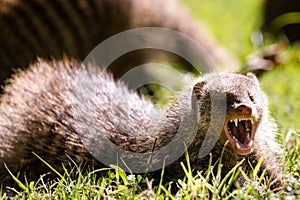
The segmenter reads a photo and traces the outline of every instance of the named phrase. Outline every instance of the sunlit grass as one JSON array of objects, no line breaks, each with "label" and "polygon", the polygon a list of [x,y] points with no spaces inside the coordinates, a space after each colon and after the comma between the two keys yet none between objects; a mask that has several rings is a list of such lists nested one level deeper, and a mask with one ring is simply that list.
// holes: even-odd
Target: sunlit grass
[{"label": "sunlit grass", "polygon": [[[225,177],[221,178],[222,166],[222,155],[216,163],[210,162],[207,171],[194,172],[189,163],[188,154],[187,155],[187,164],[180,163],[185,175],[180,179],[173,182],[164,182],[164,170],[162,170],[160,180],[156,185],[153,185],[153,180],[149,180],[145,175],[126,174],[123,170],[116,166],[92,171],[84,171],[73,162],[74,167],[70,170],[65,169],[63,173],[60,174],[45,161],[41,159],[49,168],[49,170],[57,174],[58,178],[47,182],[47,174],[43,175],[38,181],[34,182],[20,181],[16,176],[14,178],[20,188],[17,190],[9,187],[5,189],[14,195],[11,199],[167,199],[204,199],[259,198],[261,194],[258,192],[256,182],[260,183],[258,186],[264,189],[266,198],[271,197],[275,195],[263,181],[263,174],[258,175],[258,171],[261,163],[260,161],[257,166],[253,166],[253,171],[249,176],[238,167],[246,160],[243,160],[230,170]],[[236,184],[236,179],[241,173],[246,180],[250,180],[248,185],[242,187]],[[0,199],[5,199],[8,197],[4,194]],[[284,194],[284,191],[278,194]],[[234,187],[237,189],[232,189]]]}]

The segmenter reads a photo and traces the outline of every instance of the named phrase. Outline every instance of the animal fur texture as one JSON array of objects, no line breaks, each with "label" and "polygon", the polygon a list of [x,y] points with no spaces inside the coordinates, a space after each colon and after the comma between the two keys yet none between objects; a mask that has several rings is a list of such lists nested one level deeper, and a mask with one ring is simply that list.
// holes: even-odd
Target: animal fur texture
[{"label": "animal fur texture", "polygon": [[[79,164],[83,163],[97,167],[104,167],[103,163],[94,158],[83,143],[86,137],[97,142],[98,147],[106,147],[106,143],[99,139],[99,134],[103,135],[116,145],[124,150],[141,153],[159,150],[168,145],[175,137],[184,122],[182,139],[177,140],[178,146],[190,139],[192,128],[196,123],[196,132],[190,143],[188,149],[191,165],[194,170],[206,170],[211,156],[205,155],[199,158],[199,150],[204,145],[210,145],[209,140],[217,136],[217,141],[210,151],[214,162],[219,159],[225,143],[228,141],[225,149],[222,172],[226,174],[235,165],[243,159],[245,159],[241,166],[246,173],[250,173],[251,165],[255,166],[260,158],[264,158],[260,169],[266,169],[266,176],[275,178],[275,187],[283,186],[280,145],[275,142],[276,125],[270,119],[268,113],[268,103],[266,97],[260,88],[258,80],[253,74],[242,75],[235,73],[210,73],[196,79],[189,85],[185,86],[179,94],[163,109],[156,108],[151,102],[143,99],[135,91],[130,91],[124,83],[113,80],[112,75],[92,64],[84,65],[74,60],[66,58],[59,61],[49,61],[39,60],[27,70],[17,72],[4,89],[4,94],[1,99],[0,110],[0,166],[1,178],[4,182],[9,180],[9,175],[4,165],[14,174],[18,172],[25,173],[28,179],[38,178],[40,174],[50,171],[33,153],[37,154],[57,170],[62,170],[62,163],[68,165],[70,158]],[[183,174],[180,163],[186,161],[184,151],[178,159],[166,168],[166,173],[177,175]],[[214,102],[223,102],[221,97],[225,97],[225,104],[216,104],[212,106]],[[205,140],[211,127],[213,131],[209,138]],[[242,185],[246,182],[241,176],[239,180]],[[222,124],[219,132],[215,131],[218,125]],[[224,110],[224,118],[219,118]],[[109,155],[100,154],[100,158]]]},{"label": "animal fur texture", "polygon": [[[71,56],[79,60],[83,60],[91,50],[103,41],[108,38],[123,31],[140,27],[160,27],[175,30],[187,35],[200,44],[208,54],[200,56],[202,71],[226,70],[231,70],[238,71],[240,66],[235,58],[226,49],[216,42],[207,29],[202,23],[194,19],[185,7],[178,0],[74,0],[2,0],[0,4],[0,84],[3,85],[4,81],[13,73],[13,69],[18,68],[25,68],[39,57],[46,59],[53,58],[59,59],[66,55]],[[168,61],[175,64],[179,62],[189,70],[193,70],[190,64],[180,57],[164,51],[152,49],[144,49],[128,53],[117,60],[111,65],[111,69],[114,73],[114,76],[120,76],[128,70],[137,65],[146,63],[152,61]],[[180,41],[174,41],[174,45],[180,45]],[[216,65],[212,65],[212,60]]]}]

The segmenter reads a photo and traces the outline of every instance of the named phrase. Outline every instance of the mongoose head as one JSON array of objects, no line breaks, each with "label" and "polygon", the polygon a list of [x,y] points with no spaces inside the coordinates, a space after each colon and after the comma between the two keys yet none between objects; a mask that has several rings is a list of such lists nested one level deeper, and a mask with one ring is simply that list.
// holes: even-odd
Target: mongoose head
[{"label": "mongoose head", "polygon": [[247,75],[243,75],[235,73],[212,73],[204,76],[197,80],[193,89],[200,104],[200,113],[202,117],[200,117],[200,124],[208,124],[207,122],[214,119],[210,119],[212,115],[210,113],[212,108],[211,101],[212,92],[223,95],[226,107],[226,113],[223,128],[219,140],[223,145],[228,140],[231,148],[237,153],[241,155],[247,155],[252,151],[256,134],[260,124],[264,117],[267,116],[267,102],[265,96],[261,90],[257,79],[254,74],[248,73]]}]

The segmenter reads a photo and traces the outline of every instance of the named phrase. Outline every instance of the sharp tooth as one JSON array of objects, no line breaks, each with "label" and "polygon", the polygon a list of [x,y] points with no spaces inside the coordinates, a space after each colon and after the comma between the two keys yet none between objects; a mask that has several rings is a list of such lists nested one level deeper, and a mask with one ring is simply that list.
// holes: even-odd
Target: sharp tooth
[{"label": "sharp tooth", "polygon": [[251,148],[253,144],[253,140],[251,140],[248,145],[249,145]]},{"label": "sharp tooth", "polygon": [[241,146],[237,143],[236,144],[237,149],[242,150]]},{"label": "sharp tooth", "polygon": [[236,128],[238,125],[238,119],[235,119],[234,121],[235,123]]},{"label": "sharp tooth", "polygon": [[253,120],[254,119],[250,118],[251,124],[253,124]]}]

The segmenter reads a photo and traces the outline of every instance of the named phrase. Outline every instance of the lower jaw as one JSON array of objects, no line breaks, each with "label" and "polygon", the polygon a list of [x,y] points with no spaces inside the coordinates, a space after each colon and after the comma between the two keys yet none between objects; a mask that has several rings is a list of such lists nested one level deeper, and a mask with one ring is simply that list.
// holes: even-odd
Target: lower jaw
[{"label": "lower jaw", "polygon": [[253,139],[251,139],[252,143],[252,145],[248,147],[243,149],[239,149],[237,148],[235,139],[231,138],[229,138],[230,136],[224,131],[223,131],[220,138],[222,143],[225,144],[226,144],[226,140],[228,142],[227,147],[233,150],[236,154],[243,155],[247,155],[251,153],[253,148],[253,141],[254,143]]},{"label": "lower jaw", "polygon": [[236,146],[236,143],[232,144],[232,143],[230,140],[231,145],[233,148],[233,149],[237,154],[242,155],[247,155],[251,153],[252,147],[245,148],[241,149]]},{"label": "lower jaw", "polygon": [[239,150],[235,150],[236,153],[240,155],[247,155],[251,153],[251,149],[249,150],[241,150],[243,151]]}]

